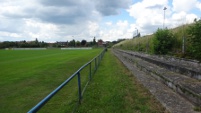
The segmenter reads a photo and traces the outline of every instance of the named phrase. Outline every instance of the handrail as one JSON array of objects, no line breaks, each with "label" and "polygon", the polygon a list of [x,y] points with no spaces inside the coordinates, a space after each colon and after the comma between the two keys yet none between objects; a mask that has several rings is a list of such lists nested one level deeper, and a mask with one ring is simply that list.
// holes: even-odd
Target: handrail
[{"label": "handrail", "polygon": [[[94,74],[95,72],[96,71],[99,64],[106,50],[105,48],[101,53],[85,64],[81,67],[73,74],[60,85],[48,95],[43,99],[36,105],[31,109],[27,112],[30,113],[35,113],[43,107],[55,94],[59,91],[68,83],[77,75],[78,77],[78,87],[79,99],[79,103],[81,103],[82,96],[85,90],[85,89],[89,82],[91,78],[92,73],[91,72],[91,64],[94,60],[95,62],[95,67]],[[83,93],[81,90],[81,85],[80,81],[81,83],[80,76],[80,71],[86,67],[87,66],[90,65],[90,75],[89,73],[90,78],[88,82],[86,83],[84,88],[83,89]],[[98,63],[97,61],[98,58]]]}]

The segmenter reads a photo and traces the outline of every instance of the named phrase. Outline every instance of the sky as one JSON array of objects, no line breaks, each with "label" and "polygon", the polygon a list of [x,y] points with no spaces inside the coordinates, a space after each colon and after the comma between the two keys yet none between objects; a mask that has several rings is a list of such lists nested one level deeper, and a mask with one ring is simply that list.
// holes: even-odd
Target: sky
[{"label": "sky", "polygon": [[[139,32],[142,36],[152,34],[159,28],[163,28],[163,26],[169,28],[173,28],[185,24],[192,23],[195,18],[200,19],[201,15],[201,0],[0,0],[0,42],[7,41],[20,41],[24,40],[29,41],[35,40],[36,38],[40,41],[50,42],[63,41],[69,41],[73,39],[80,41],[83,40],[92,41],[95,36],[96,40],[101,39],[104,41],[112,41],[124,38],[129,39],[131,38]],[[163,10],[165,6],[167,9]]]}]

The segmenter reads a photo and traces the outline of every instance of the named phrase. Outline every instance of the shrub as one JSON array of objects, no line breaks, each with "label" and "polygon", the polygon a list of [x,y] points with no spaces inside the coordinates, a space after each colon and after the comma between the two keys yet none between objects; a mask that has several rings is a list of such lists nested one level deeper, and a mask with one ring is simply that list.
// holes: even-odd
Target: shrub
[{"label": "shrub", "polygon": [[201,60],[201,30],[200,32],[201,28],[201,20],[198,20],[198,22],[195,18],[194,23],[193,25],[189,27],[188,31],[188,35],[189,35],[187,40],[188,46],[188,54],[189,54],[194,58],[195,58],[199,60]]},{"label": "shrub", "polygon": [[175,38],[175,37],[172,32],[171,32],[167,29],[158,29],[154,35],[153,39],[152,43],[153,41],[153,47],[152,47],[154,55],[155,54],[166,54],[171,51],[175,41],[174,42]]}]

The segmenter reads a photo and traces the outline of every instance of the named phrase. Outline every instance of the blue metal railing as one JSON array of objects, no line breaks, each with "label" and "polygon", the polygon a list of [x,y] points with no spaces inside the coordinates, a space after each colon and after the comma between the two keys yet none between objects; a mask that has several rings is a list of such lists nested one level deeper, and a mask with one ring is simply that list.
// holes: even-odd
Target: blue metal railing
[{"label": "blue metal railing", "polygon": [[[78,98],[79,104],[81,103],[82,95],[83,95],[86,88],[86,87],[91,79],[92,75],[93,74],[95,73],[101,60],[102,60],[102,56],[103,57],[106,50],[105,48],[100,54],[87,63],[85,64],[80,68],[66,80],[59,86],[43,99],[36,105],[31,109],[27,112],[30,113],[34,113],[41,109],[55,94],[59,91],[67,84],[76,76],[79,76],[77,77],[78,79]],[[89,79],[85,85],[82,92],[81,87],[81,80],[80,75],[81,77],[80,71],[81,71],[86,67],[88,66],[89,64]],[[92,72],[92,64],[93,60],[95,63],[93,73]]]}]

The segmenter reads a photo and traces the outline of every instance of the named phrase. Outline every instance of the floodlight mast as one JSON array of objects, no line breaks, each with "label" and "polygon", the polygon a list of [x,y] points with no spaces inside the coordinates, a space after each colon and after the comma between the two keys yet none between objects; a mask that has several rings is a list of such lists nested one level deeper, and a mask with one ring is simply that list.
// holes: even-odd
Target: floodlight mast
[{"label": "floodlight mast", "polygon": [[163,30],[165,27],[165,10],[168,8],[164,7],[163,11],[164,9],[164,15],[163,26]]}]

